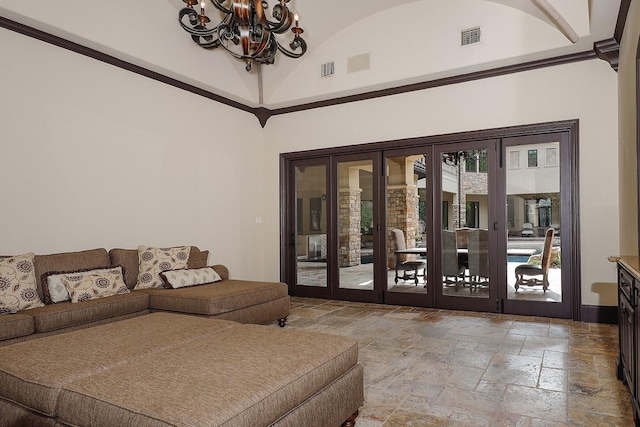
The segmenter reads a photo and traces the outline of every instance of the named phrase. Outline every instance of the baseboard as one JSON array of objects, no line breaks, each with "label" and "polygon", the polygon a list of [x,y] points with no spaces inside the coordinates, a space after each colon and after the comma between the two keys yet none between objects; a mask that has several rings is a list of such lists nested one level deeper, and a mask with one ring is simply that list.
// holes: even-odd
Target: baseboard
[{"label": "baseboard", "polygon": [[617,324],[618,322],[618,306],[603,306],[585,305],[581,305],[581,320],[584,322],[594,323]]}]

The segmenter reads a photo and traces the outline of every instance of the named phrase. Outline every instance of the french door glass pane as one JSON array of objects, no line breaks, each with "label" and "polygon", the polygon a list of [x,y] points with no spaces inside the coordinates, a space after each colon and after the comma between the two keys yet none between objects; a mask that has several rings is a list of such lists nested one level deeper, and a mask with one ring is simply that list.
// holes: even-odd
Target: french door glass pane
[{"label": "french door glass pane", "polygon": [[426,192],[427,182],[427,169],[424,155],[410,155],[412,156],[386,157],[386,202],[387,242],[386,247],[387,269],[387,288],[389,292],[427,293],[427,285],[428,271],[426,259],[426,228],[427,220],[426,216],[428,199]]},{"label": "french door glass pane", "polygon": [[489,275],[488,230],[489,215],[488,194],[487,153],[486,149],[476,149],[463,151],[443,153],[441,158],[442,164],[442,190],[443,214],[442,223],[443,227],[441,239],[442,243],[442,277],[443,294],[450,296],[465,297],[489,298],[489,289],[491,285]]},{"label": "french door glass pane", "polygon": [[308,286],[327,287],[327,232],[326,185],[326,166],[315,166],[296,167],[296,257],[297,285]]},{"label": "french door glass pane", "polygon": [[506,174],[507,210],[507,269],[508,299],[554,302],[562,302],[560,240],[561,209],[560,200],[560,142],[506,146],[507,169]]},{"label": "french door glass pane", "polygon": [[373,168],[372,160],[338,162],[338,227],[339,261],[339,287],[348,289],[373,290],[374,286],[374,269],[373,224],[374,201],[372,172]]}]

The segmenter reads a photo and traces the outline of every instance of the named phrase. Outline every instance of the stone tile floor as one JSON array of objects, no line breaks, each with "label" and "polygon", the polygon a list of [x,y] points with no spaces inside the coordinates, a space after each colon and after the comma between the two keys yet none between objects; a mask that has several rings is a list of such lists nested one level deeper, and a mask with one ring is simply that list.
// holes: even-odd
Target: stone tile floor
[{"label": "stone tile floor", "polygon": [[359,361],[365,368],[365,403],[356,422],[357,427],[428,426],[517,426],[521,427],[602,426],[633,426],[633,418],[629,395],[622,383],[616,379],[615,368],[618,341],[617,326],[574,322],[569,320],[417,308],[293,297],[288,327],[354,337],[359,343]]}]

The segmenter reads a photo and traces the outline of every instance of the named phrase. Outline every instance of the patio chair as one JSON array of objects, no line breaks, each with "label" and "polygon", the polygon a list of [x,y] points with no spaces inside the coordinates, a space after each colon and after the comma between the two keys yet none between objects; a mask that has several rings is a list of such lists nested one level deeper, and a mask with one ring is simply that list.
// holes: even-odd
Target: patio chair
[{"label": "patio chair", "polygon": [[444,230],[442,232],[442,254],[443,284],[454,284],[456,292],[461,283],[464,288],[465,266],[461,264],[458,257],[456,239],[456,234],[454,231]]},{"label": "patio chair", "polygon": [[[548,276],[548,272],[551,259],[551,249],[553,244],[554,232],[553,227],[546,230],[541,262],[541,265],[531,264],[526,264],[518,265],[515,270],[516,281],[515,286],[516,293],[520,286],[525,285],[529,286],[542,285],[545,293],[549,286]],[[526,275],[530,278],[525,278]]]},{"label": "patio chair", "polygon": [[[409,259],[411,255],[407,254],[397,253],[397,251],[406,250],[406,244],[403,231],[398,229],[392,229],[391,234],[395,259],[395,283],[397,284],[399,279],[404,281],[409,280],[414,280],[417,287],[418,281],[418,277],[425,277],[426,271],[426,260],[421,260]],[[402,276],[398,275],[400,271],[402,271]],[[418,273],[422,269],[422,274]]]},{"label": "patio chair", "polygon": [[473,229],[468,232],[468,264],[470,280],[470,290],[472,291],[480,286],[489,287],[489,275],[488,244],[488,231],[481,229]]}]

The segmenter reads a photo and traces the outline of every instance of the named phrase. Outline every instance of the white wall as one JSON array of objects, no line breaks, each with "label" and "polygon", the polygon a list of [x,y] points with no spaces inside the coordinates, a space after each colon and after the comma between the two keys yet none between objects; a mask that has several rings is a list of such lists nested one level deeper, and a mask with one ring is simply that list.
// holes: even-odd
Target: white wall
[{"label": "white wall", "polygon": [[602,61],[594,60],[378,99],[274,117],[262,131],[254,116],[0,28],[0,56],[11,59],[0,64],[0,142],[2,149],[0,180],[3,186],[0,220],[0,255],[27,252],[46,253],[104,247],[193,244],[212,251],[209,261],[227,264],[235,278],[279,280],[279,154],[285,152],[567,119],[580,119],[580,155],[583,304],[616,305],[615,270],[605,257],[619,251],[618,212],[616,74]]},{"label": "white wall", "polygon": [[265,202],[266,222],[270,225],[265,230],[265,277],[275,279],[279,277],[278,222],[278,158],[280,153],[310,149],[372,142],[570,119],[580,119],[580,201],[582,273],[582,303],[589,305],[616,305],[615,266],[607,261],[606,256],[618,253],[618,242],[617,119],[617,75],[604,61],[593,60],[394,96],[273,117],[268,121],[265,151]]},{"label": "white wall", "polygon": [[210,262],[227,264],[234,277],[259,279],[263,277],[263,233],[255,218],[261,215],[263,133],[257,120],[251,115],[97,61],[0,28],[0,56],[5,59],[0,66],[0,142],[1,146],[0,179],[3,188],[0,207],[0,254],[14,254],[32,251],[40,254],[103,247],[136,248],[139,244],[160,246],[192,244],[211,251]]},{"label": "white wall", "polygon": [[636,100],[637,96],[636,79],[636,58],[640,33],[640,5],[636,2],[631,2],[623,37],[621,41],[619,72],[619,151],[620,210],[620,253],[624,255],[639,255],[638,230],[638,177],[636,127],[637,115]]}]

